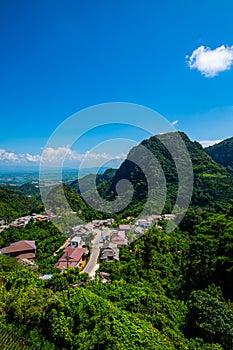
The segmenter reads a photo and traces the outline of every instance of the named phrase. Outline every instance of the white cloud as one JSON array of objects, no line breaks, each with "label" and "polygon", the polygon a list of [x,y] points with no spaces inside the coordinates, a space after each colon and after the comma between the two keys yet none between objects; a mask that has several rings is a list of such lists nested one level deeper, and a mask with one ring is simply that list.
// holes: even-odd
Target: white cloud
[{"label": "white cloud", "polygon": [[44,166],[53,166],[60,165],[65,158],[64,164],[71,166],[76,166],[83,161],[87,163],[91,166],[95,166],[100,163],[107,162],[113,160],[120,160],[126,158],[126,154],[122,153],[117,155],[112,155],[104,152],[102,153],[98,153],[88,152],[84,154],[80,154],[71,149],[67,147],[60,147],[56,149],[52,148],[48,148],[44,149],[43,156],[39,154],[33,155],[29,153],[20,153],[10,152],[4,149],[0,149],[0,165],[39,165],[41,161]]},{"label": "white cloud", "polygon": [[113,160],[125,159],[127,154],[123,153],[116,155],[112,155],[104,152],[102,153],[87,152],[84,154],[80,154],[74,151],[67,147],[60,147],[56,149],[52,148],[46,148],[43,153],[41,161],[44,166],[53,166],[60,165],[63,160],[65,165],[76,165],[83,161],[92,165],[92,166],[96,166],[99,164]]},{"label": "white cloud", "polygon": [[30,162],[39,162],[41,158],[41,156],[39,155],[34,155],[27,153],[25,154],[24,155],[25,159]]},{"label": "white cloud", "polygon": [[207,147],[212,146],[215,144],[219,143],[223,140],[201,140],[203,141],[198,141],[203,147]]},{"label": "white cloud", "polygon": [[176,120],[170,123],[174,126],[178,124],[179,122],[179,120]]},{"label": "white cloud", "polygon": [[233,46],[229,47],[223,45],[212,50],[208,47],[201,46],[194,50],[191,56],[185,56],[188,60],[188,66],[192,69],[196,69],[202,73],[206,77],[213,77],[217,75],[221,72],[228,70],[232,67],[233,63]]},{"label": "white cloud", "polygon": [[40,161],[40,155],[32,155],[28,153],[20,153],[18,154],[14,152],[10,152],[6,150],[2,149],[0,149],[0,162],[4,164],[23,164],[21,165],[28,163],[35,163]]},{"label": "white cloud", "polygon": [[59,164],[64,158],[68,159],[68,158],[73,160],[75,159],[75,155],[73,151],[67,147],[60,147],[56,149],[52,148],[53,147],[49,147],[44,149],[41,159],[41,162],[44,164],[49,164],[47,165],[54,164]]}]

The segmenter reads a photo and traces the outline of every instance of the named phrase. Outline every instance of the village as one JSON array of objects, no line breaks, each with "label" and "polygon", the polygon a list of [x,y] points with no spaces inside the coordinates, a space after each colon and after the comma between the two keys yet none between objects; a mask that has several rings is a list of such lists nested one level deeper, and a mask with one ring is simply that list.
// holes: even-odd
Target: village
[{"label": "village", "polygon": [[[79,268],[81,272],[85,272],[89,274],[90,278],[94,279],[96,276],[96,272],[99,268],[99,262],[112,262],[120,260],[120,247],[125,247],[138,238],[147,230],[154,225],[159,229],[163,229],[159,223],[162,219],[167,220],[174,220],[175,214],[165,214],[163,215],[152,215],[136,219],[128,217],[120,222],[124,222],[117,225],[113,218],[102,220],[94,220],[88,223],[72,227],[69,231],[65,243],[56,250],[53,255],[56,256],[59,252],[63,252],[62,256],[58,259],[54,267],[58,268],[61,272],[70,267]],[[36,253],[36,241],[21,240],[1,249],[0,253],[8,256],[15,257],[18,261],[31,266],[35,265]],[[0,227],[1,231],[9,227],[19,228],[27,225],[30,220],[39,221],[50,221],[56,215],[50,213],[45,214],[34,214],[15,219],[10,225],[0,221]],[[108,283],[109,279],[103,271],[99,276],[103,277],[102,283]],[[52,273],[41,276],[42,279],[48,279],[52,277]]]}]

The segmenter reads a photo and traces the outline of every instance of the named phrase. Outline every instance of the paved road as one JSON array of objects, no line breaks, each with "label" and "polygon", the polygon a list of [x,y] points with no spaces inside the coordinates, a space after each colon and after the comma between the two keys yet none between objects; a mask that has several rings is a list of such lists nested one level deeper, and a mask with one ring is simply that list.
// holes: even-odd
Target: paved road
[{"label": "paved road", "polygon": [[92,252],[90,256],[89,260],[82,272],[85,272],[88,273],[92,278],[94,274],[98,267],[97,260],[98,262],[98,258],[100,251],[99,243],[101,238],[101,231],[99,230],[97,231],[96,229],[97,233],[95,237],[92,242]]}]

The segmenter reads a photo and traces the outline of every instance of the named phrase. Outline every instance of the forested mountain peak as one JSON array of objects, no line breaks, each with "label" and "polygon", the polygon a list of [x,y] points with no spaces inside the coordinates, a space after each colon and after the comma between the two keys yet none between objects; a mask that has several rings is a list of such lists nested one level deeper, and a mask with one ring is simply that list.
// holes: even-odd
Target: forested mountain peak
[{"label": "forested mountain peak", "polygon": [[226,139],[219,143],[212,146],[206,148],[205,151],[219,164],[225,167],[232,172],[233,172],[233,137]]},{"label": "forested mountain peak", "polygon": [[[180,137],[185,143],[192,165],[194,177],[194,185],[191,205],[205,207],[210,210],[220,209],[226,206],[228,202],[233,196],[232,183],[233,185],[233,178],[222,166],[218,164],[209,156],[198,142],[190,140],[186,134],[182,132],[172,132],[153,136],[149,139],[142,141],[140,145],[135,147],[131,149],[126,159],[117,171],[112,181],[111,190],[113,194],[117,183],[122,179],[127,179],[133,184],[135,193],[134,194],[133,202],[129,208],[131,213],[137,208],[142,206],[145,202],[147,197],[147,183],[145,175],[138,165],[131,160],[135,158],[140,159],[140,146],[146,147],[158,161],[160,166],[162,167],[163,173],[166,179],[167,195],[165,210],[169,211],[174,203],[178,189],[178,175],[175,160],[169,150],[175,147],[178,155],[182,158],[182,148],[180,145]],[[155,187],[160,185],[161,175],[159,179],[158,169],[152,166],[150,161],[145,152],[143,163],[149,174],[154,177]],[[139,156],[136,157],[138,151]]]}]

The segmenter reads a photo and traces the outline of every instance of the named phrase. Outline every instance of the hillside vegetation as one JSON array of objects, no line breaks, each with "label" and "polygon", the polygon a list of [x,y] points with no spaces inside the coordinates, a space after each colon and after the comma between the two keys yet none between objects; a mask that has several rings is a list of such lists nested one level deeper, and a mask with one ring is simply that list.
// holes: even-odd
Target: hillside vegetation
[{"label": "hillside vegetation", "polygon": [[9,222],[18,217],[32,213],[41,211],[43,209],[42,205],[35,200],[35,199],[22,194],[18,194],[13,191],[8,189],[8,188],[1,186],[0,187],[0,219],[3,219],[9,221]]},{"label": "hillside vegetation", "polygon": [[[233,197],[233,177],[221,166],[214,161],[204,150],[198,142],[193,142],[183,133],[179,133],[185,143],[192,162],[194,181],[193,193],[190,205],[193,207],[201,207],[212,211],[224,209]],[[166,198],[166,202],[164,211],[170,212],[175,203],[178,189],[178,175],[175,162],[168,150],[163,143],[164,141],[172,147],[182,160],[182,150],[177,139],[177,133],[169,133],[167,134],[159,135],[159,138],[155,136],[143,141],[142,145],[148,149],[158,161],[165,177],[166,185],[165,190],[163,190],[164,182],[158,167],[156,168],[152,163],[149,156],[145,155],[141,163],[146,170],[153,182],[155,191],[154,196],[154,201],[149,203],[152,212],[156,212],[160,198],[164,198],[164,193],[167,189]],[[128,159],[140,159],[140,145],[133,148],[126,159],[118,170],[113,178],[109,193],[108,194],[110,198],[116,195],[115,191],[116,185],[121,179],[127,179],[134,185],[134,198],[125,212],[131,213],[140,212],[147,199],[147,180],[142,170],[133,162]],[[190,186],[189,181],[186,186]]]},{"label": "hillside vegetation", "polygon": [[[129,180],[133,186],[134,191],[133,198],[129,205],[122,211],[117,213],[122,217],[129,215],[137,216],[143,209],[148,199],[148,185],[146,176],[150,178],[150,197],[147,210],[148,214],[159,212],[164,207],[163,212],[171,212],[176,201],[178,190],[182,190],[185,198],[185,188],[179,189],[177,168],[174,159],[165,146],[164,142],[174,149],[182,161],[182,149],[177,141],[177,133],[166,133],[158,137],[154,136],[131,149],[126,159],[117,170],[113,169],[108,169],[102,174],[95,175],[90,174],[69,184],[64,185],[65,193],[69,201],[71,208],[76,211],[81,210],[83,211],[82,219],[86,216],[87,220],[93,218],[109,217],[106,211],[112,212],[112,202],[116,197],[116,187],[120,180],[125,179]],[[233,196],[233,174],[230,173],[231,169],[230,163],[221,163],[218,159],[214,160],[210,156],[215,148],[210,147],[205,149],[197,142],[193,142],[183,133],[179,133],[186,146],[191,159],[194,178],[193,188],[191,201],[189,205],[194,208],[201,207],[211,211],[224,211],[230,200]],[[31,184],[21,185],[21,191],[38,198],[38,189],[33,188]],[[149,150],[153,156],[158,162],[158,167],[151,160],[151,156],[147,154],[142,154],[141,147],[142,146]],[[98,194],[110,203],[101,209],[99,202]],[[100,211],[95,211],[86,203],[94,203],[100,207]],[[124,195],[127,196],[128,187],[126,186],[123,190]],[[133,160],[140,160],[140,167]],[[187,182],[187,188],[193,184],[188,181]],[[182,211],[182,206],[177,209]],[[232,151],[228,157],[232,157]],[[220,147],[220,144],[213,147]],[[80,193],[80,185],[82,190]]]},{"label": "hillside vegetation", "polygon": [[[17,329],[18,334],[44,349],[83,349],[87,350],[96,349],[145,349],[192,350],[196,349],[211,350],[227,350],[233,347],[233,296],[232,280],[233,262],[232,253],[233,231],[233,206],[231,205],[225,214],[210,214],[203,211],[190,209],[181,227],[170,234],[153,227],[143,236],[128,247],[121,249],[119,262],[101,264],[100,269],[111,273],[112,284],[103,285],[100,280],[90,281],[76,269],[70,267],[63,274],[55,273],[50,281],[44,281],[38,278],[38,271],[29,270],[8,257],[0,256],[0,280],[1,296],[0,305],[1,309],[0,324],[10,330]],[[85,281],[83,287],[69,288],[68,284]]]},{"label": "hillside vegetation", "polygon": [[215,145],[209,147],[204,150],[212,157],[213,161],[214,160],[219,164],[225,167],[229,172],[233,173],[233,138],[229,138]]}]

